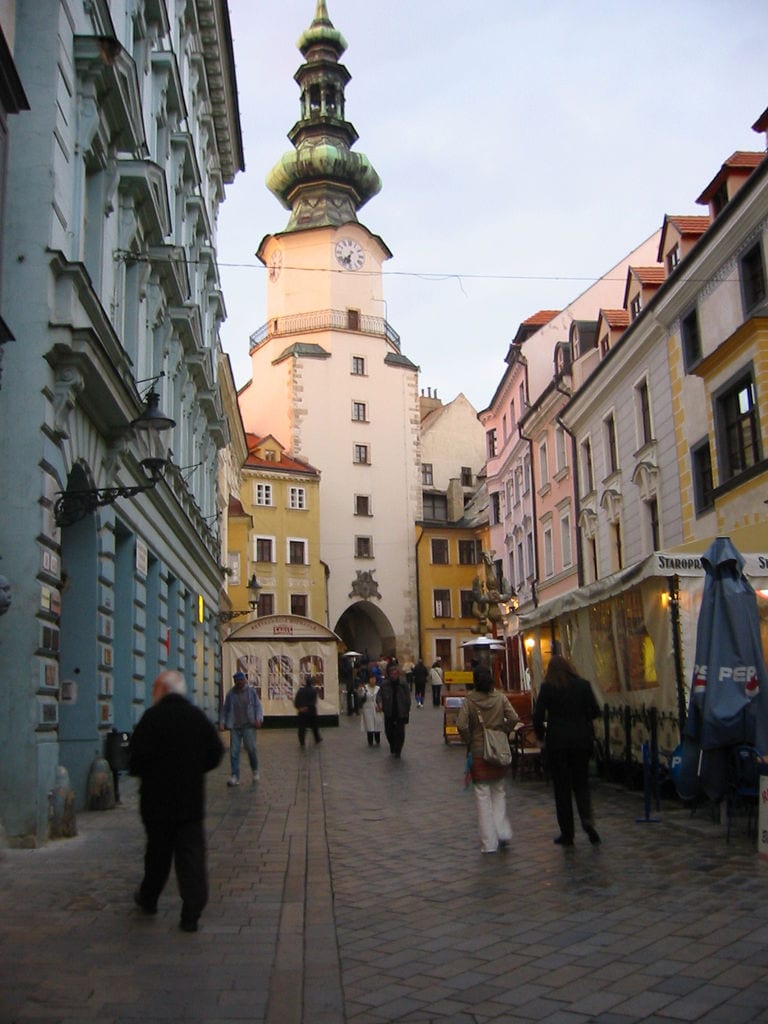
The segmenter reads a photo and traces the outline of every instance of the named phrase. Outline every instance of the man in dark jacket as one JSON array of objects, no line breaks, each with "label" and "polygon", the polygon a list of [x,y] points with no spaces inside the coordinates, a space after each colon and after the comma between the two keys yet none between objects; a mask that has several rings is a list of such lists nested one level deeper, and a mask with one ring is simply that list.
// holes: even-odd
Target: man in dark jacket
[{"label": "man in dark jacket", "polygon": [[377,700],[377,706],[383,711],[385,732],[390,748],[391,753],[395,758],[400,758],[405,738],[405,727],[409,720],[409,715],[411,704],[411,698],[408,686],[400,677],[399,665],[395,662],[391,662],[388,666],[385,680],[381,684]]},{"label": "man in dark jacket", "polygon": [[147,915],[156,913],[158,900],[174,862],[182,904],[180,929],[191,932],[197,930],[199,918],[208,898],[204,824],[204,774],[219,765],[224,749],[216,729],[203,712],[187,701],[185,681],[180,673],[168,670],[160,674],[153,684],[153,706],[144,713],[131,738],[129,765],[130,774],[141,777],[140,812],[146,833],[144,877],[134,897],[136,903]]},{"label": "man in dark jacket", "polygon": [[316,744],[322,742],[322,738],[319,732],[318,723],[318,713],[317,709],[318,695],[314,685],[314,679],[311,675],[307,675],[303,684],[296,693],[294,700],[294,705],[297,711],[298,731],[299,744],[304,748],[307,728],[311,729]]}]

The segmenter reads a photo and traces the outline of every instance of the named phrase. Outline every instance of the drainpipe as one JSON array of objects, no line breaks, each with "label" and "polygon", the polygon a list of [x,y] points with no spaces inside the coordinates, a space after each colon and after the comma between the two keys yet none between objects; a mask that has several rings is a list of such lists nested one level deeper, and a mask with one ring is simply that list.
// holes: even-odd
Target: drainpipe
[{"label": "drainpipe", "polygon": [[[575,434],[566,426],[561,417],[557,416],[556,421],[568,435],[571,440],[572,450],[574,507],[576,531],[577,579],[579,588],[584,587],[584,577],[583,554],[578,525],[580,510],[580,487],[578,457]],[[571,398],[573,394],[561,388],[558,383],[556,390],[567,398]]]},{"label": "drainpipe", "polygon": [[667,579],[670,605],[670,612],[677,697],[679,738],[682,741],[686,718],[685,692],[683,674],[683,668],[680,635],[680,606],[679,577],[675,574]]},{"label": "drainpipe", "polygon": [[416,592],[417,633],[418,644],[417,657],[423,657],[424,652],[421,651],[422,644],[421,621],[420,596],[419,552],[419,547],[421,542],[425,535],[423,527],[416,527],[421,531],[417,539],[415,547]]},{"label": "drainpipe", "polygon": [[329,582],[330,570],[328,564],[321,560],[319,561],[324,570],[325,595],[326,601],[326,624],[327,628],[331,629],[329,614],[330,610],[329,605]]},{"label": "drainpipe", "polygon": [[538,566],[539,562],[538,549],[537,509],[535,488],[533,439],[524,435],[518,424],[519,435],[522,440],[528,442],[530,463],[530,482],[531,504],[532,530],[534,543],[533,548],[534,561],[533,572],[533,578],[531,584],[531,592],[534,608],[538,607],[539,600],[537,591],[538,579]]}]

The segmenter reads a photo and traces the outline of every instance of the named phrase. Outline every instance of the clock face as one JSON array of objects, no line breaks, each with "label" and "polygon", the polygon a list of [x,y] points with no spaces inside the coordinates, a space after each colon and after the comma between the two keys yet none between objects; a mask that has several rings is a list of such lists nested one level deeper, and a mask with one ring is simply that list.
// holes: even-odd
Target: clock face
[{"label": "clock face", "polygon": [[283,259],[281,250],[277,249],[270,258],[268,272],[270,281],[276,281],[280,274]]},{"label": "clock face", "polygon": [[363,248],[357,241],[347,238],[343,238],[336,243],[334,251],[336,259],[340,266],[348,270],[358,270],[362,268],[365,260],[365,253]]}]

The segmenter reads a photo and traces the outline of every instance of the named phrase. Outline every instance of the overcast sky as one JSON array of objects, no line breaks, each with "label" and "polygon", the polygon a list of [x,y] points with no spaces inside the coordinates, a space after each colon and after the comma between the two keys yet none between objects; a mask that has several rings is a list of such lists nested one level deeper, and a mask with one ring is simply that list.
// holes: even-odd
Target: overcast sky
[{"label": "overcast sky", "polygon": [[[420,366],[420,388],[434,388],[445,402],[462,392],[478,410],[488,407],[505,368],[504,357],[520,322],[541,308],[561,308],[660,226],[665,214],[706,213],[695,200],[733,150],[763,150],[765,139],[750,128],[768,105],[765,46],[768,10],[763,0],[500,0],[328,0],[330,18],[349,43],[342,60],[353,77],[346,90],[346,114],[361,136],[354,149],[367,154],[383,182],[382,191],[358,213],[362,223],[385,241],[395,257],[385,265],[386,317],[401,336],[403,353]],[[248,336],[265,321],[265,271],[254,254],[264,235],[285,229],[289,215],[263,184],[266,174],[290,145],[286,135],[299,116],[299,90],[292,77],[303,61],[295,43],[314,16],[315,0],[229,0],[246,166],[229,190],[219,218],[218,255],[228,317],[221,334],[239,388],[250,378]]]}]

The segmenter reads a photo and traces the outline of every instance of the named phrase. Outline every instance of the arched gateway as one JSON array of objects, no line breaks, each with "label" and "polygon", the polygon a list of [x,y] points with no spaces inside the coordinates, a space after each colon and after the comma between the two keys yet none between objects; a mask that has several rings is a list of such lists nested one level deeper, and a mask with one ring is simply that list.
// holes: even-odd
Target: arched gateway
[{"label": "arched gateway", "polygon": [[335,632],[343,642],[346,649],[357,651],[373,659],[393,655],[402,657],[402,652],[397,652],[396,634],[388,618],[378,606],[364,599],[351,605],[342,614],[336,623]]}]

